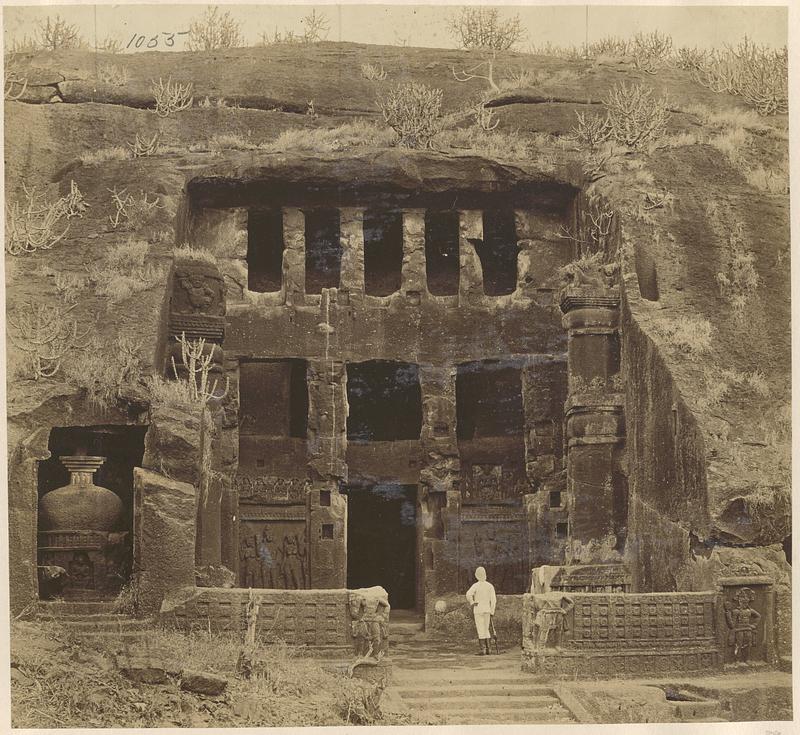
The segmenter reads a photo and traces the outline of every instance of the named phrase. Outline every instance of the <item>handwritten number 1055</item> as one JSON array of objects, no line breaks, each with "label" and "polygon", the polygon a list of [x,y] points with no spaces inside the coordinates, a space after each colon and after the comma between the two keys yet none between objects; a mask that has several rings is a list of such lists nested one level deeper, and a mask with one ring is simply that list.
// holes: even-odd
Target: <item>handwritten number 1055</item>
[{"label": "handwritten number 1055", "polygon": [[138,49],[143,47],[149,49],[158,48],[160,41],[160,36],[164,36],[163,45],[167,47],[173,47],[175,44],[175,36],[186,35],[188,31],[173,33],[164,32],[148,37],[144,35],[134,33],[126,46],[126,49],[134,48]]}]

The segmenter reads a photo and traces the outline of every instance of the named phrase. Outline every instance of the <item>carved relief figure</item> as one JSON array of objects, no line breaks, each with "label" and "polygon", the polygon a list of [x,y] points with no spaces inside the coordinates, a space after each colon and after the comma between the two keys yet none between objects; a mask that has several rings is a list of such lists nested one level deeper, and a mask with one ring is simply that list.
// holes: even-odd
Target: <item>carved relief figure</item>
[{"label": "carved relief figure", "polygon": [[94,572],[93,565],[86,552],[76,552],[73,556],[73,558],[69,565],[68,573],[74,588],[85,589],[94,589]]},{"label": "carved relief figure", "polygon": [[761,616],[751,605],[755,598],[755,594],[751,588],[743,587],[735,593],[734,598],[738,604],[735,608],[730,600],[725,603],[725,617],[729,629],[728,646],[733,648],[733,656],[736,661],[748,661],[751,648],[757,644],[757,629]]},{"label": "carved relief figure", "polygon": [[359,659],[370,658],[380,661],[385,656],[388,640],[388,626],[390,607],[388,601],[383,595],[373,594],[360,594],[356,593],[350,595],[349,606],[352,619],[351,628],[356,655]]},{"label": "carved relief figure", "polygon": [[260,578],[261,566],[258,556],[256,538],[254,537],[243,537],[240,549],[240,560],[242,563],[243,587],[261,587],[261,582]]},{"label": "carved relief figure", "polygon": [[537,631],[536,643],[542,647],[560,647],[564,633],[568,630],[567,614],[575,605],[569,597],[558,594],[537,595],[537,605],[539,605],[534,621]]},{"label": "carved relief figure", "polygon": [[260,562],[261,581],[264,588],[275,588],[277,581],[277,558],[273,543],[273,538],[266,526],[262,531],[261,537],[258,546],[258,555]]},{"label": "carved relief figure", "polygon": [[187,274],[179,279],[179,284],[184,291],[188,301],[195,313],[206,313],[214,303],[216,296],[216,292],[207,281],[207,280],[202,274]]},{"label": "carved relief figure", "polygon": [[305,557],[305,544],[300,541],[297,534],[290,535],[284,536],[283,545],[282,573],[284,582],[285,589],[305,589],[304,567]]}]

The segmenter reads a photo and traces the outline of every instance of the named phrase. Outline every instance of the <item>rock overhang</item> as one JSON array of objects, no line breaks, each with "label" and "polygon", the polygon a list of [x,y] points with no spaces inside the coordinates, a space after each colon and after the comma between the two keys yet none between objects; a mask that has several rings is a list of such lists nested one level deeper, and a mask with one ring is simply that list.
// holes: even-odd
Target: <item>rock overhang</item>
[{"label": "rock overhang", "polygon": [[364,148],[354,151],[321,154],[302,152],[226,152],[225,156],[206,166],[196,166],[187,174],[186,191],[195,206],[226,207],[256,204],[267,199],[276,204],[301,200],[333,206],[347,206],[378,199],[404,206],[438,206],[449,208],[474,208],[492,206],[530,207],[561,210],[572,203],[581,189],[566,163],[559,172],[544,171],[531,162],[501,161],[472,155],[454,156],[431,151],[419,151],[394,148]]}]

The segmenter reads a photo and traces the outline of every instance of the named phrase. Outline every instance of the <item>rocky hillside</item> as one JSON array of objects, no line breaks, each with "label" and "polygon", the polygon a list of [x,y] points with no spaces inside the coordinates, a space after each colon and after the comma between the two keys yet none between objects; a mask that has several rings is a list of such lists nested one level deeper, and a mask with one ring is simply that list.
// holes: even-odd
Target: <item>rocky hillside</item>
[{"label": "rocky hillside", "polygon": [[[580,183],[608,253],[619,258],[624,284],[629,364],[627,372],[630,473],[646,506],[648,489],[673,480],[659,471],[657,428],[674,415],[689,421],[691,445],[704,477],[678,480],[707,486],[708,518],[688,506],[664,509],[689,538],[737,544],[779,544],[789,533],[790,297],[787,115],[760,117],[738,97],[714,93],[696,83],[689,71],[669,67],[647,74],[625,57],[576,60],[502,52],[491,63],[477,52],[321,43],[190,53],[118,55],[71,51],[17,55],[14,69],[28,83],[18,101],[6,101],[6,190],[10,203],[25,204],[25,187],[48,202],[69,195],[74,181],[89,209],[60,223],[70,227],[52,249],[6,256],[7,305],[13,324],[39,304],[69,308],[100,362],[126,334],[152,363],[167,273],[175,243],[175,221],[187,172],[236,156],[245,161],[300,152],[338,159],[359,149],[366,157],[393,145],[394,135],[384,122],[376,99],[397,85],[412,81],[440,89],[448,125],[432,142],[440,156],[481,156]],[[655,99],[667,98],[666,131],[645,145],[598,145],[574,132],[580,120],[601,120],[611,94],[622,85],[644,85]],[[69,354],[60,373],[35,381],[15,375],[24,357],[13,344],[9,346],[10,448],[65,396],[79,398],[83,367]],[[193,106],[162,118],[154,112],[153,80],[193,84]],[[460,82],[455,75],[482,63],[473,78]],[[154,154],[132,157],[138,136],[141,153],[156,141]]]}]

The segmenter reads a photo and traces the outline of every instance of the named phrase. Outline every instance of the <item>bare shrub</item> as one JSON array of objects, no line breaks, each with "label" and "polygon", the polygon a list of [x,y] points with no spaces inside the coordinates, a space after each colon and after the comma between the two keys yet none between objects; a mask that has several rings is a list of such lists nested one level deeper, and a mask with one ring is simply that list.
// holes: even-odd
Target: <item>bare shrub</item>
[{"label": "bare shrub", "polygon": [[125,223],[134,228],[141,226],[153,216],[158,208],[162,208],[159,198],[155,197],[151,202],[146,192],[141,192],[141,196],[137,199],[124,188],[119,191],[115,188],[107,190],[112,193],[112,203],[115,208],[115,213],[109,216],[109,221],[115,230],[120,224]]},{"label": "bare shrub", "polygon": [[632,42],[616,37],[606,37],[591,43],[584,47],[584,53],[587,57],[594,58],[601,56],[618,57],[622,57],[630,55]]},{"label": "bare shrub", "polygon": [[748,169],[744,174],[748,183],[761,191],[777,194],[789,194],[789,177],[788,166],[774,169],[768,169],[760,164]]},{"label": "bare shrub", "polygon": [[153,402],[162,405],[169,407],[176,407],[184,409],[191,408],[193,401],[190,393],[188,381],[180,380],[168,380],[161,376],[157,375],[152,375],[146,379],[147,390]]},{"label": "bare shrub", "polygon": [[322,13],[317,13],[316,9],[312,9],[312,12],[303,17],[301,21],[303,28],[302,41],[307,44],[320,42],[326,38],[330,28],[330,24],[328,18]]},{"label": "bare shrub", "polygon": [[673,63],[677,68],[689,71],[693,71],[701,69],[705,64],[709,52],[703,49],[683,47],[676,50],[673,59]]},{"label": "bare shrub", "polygon": [[361,74],[363,78],[372,81],[384,81],[387,77],[387,73],[382,64],[380,66],[369,63],[361,64]]},{"label": "bare shrub", "polygon": [[160,78],[158,82],[152,81],[152,90],[155,100],[155,111],[158,116],[162,117],[166,117],[174,113],[191,107],[193,100],[192,91],[193,87],[192,83],[185,84],[173,83],[170,77],[166,83]]},{"label": "bare shrub", "polygon": [[391,128],[398,134],[398,145],[410,148],[432,148],[432,140],[442,130],[442,120],[441,109],[443,96],[441,89],[433,89],[423,84],[411,83],[400,85],[378,100],[384,119]]},{"label": "bare shrub", "polygon": [[650,33],[637,33],[630,46],[630,52],[633,57],[635,67],[649,74],[654,74],[665,65],[671,55],[673,43],[671,37],[656,30]]},{"label": "bare shrub", "polygon": [[69,229],[69,225],[62,226],[61,221],[66,215],[64,200],[60,199],[50,204],[41,202],[34,187],[28,190],[23,183],[25,201],[6,204],[5,246],[6,252],[12,255],[19,255],[25,253],[32,253],[38,250],[48,250],[65,237]]},{"label": "bare shrub", "polygon": [[84,214],[90,206],[86,201],[74,180],[70,180],[70,192],[59,200],[64,211],[64,215],[69,219],[75,217],[82,218]]},{"label": "bare shrub", "polygon": [[486,48],[502,51],[511,49],[525,38],[526,33],[517,14],[503,20],[498,9],[491,7],[464,7],[449,17],[446,22],[448,29],[464,49]]},{"label": "bare shrub", "polygon": [[734,315],[738,318],[743,318],[745,309],[757,292],[760,283],[760,279],[755,267],[755,255],[748,246],[743,223],[739,222],[735,226],[729,238],[728,254],[725,272],[717,272],[716,279],[722,296],[730,302]]},{"label": "bare shrub", "polygon": [[117,64],[109,63],[105,63],[98,66],[98,80],[103,83],[116,86],[124,86],[129,80],[129,73],[125,67]]},{"label": "bare shrub", "polygon": [[788,51],[786,47],[776,50],[757,45],[746,37],[734,48],[729,46],[722,50],[713,50],[700,59],[692,71],[694,80],[716,92],[741,96],[762,115],[784,114],[788,112]]},{"label": "bare shrub", "polygon": [[218,6],[209,6],[206,11],[205,15],[190,24],[187,46],[190,51],[206,51],[218,49],[238,47],[243,45],[243,40],[240,29],[240,23],[231,16],[230,10],[220,14]]},{"label": "bare shrub", "polygon": [[123,44],[118,38],[111,36],[107,36],[96,46],[97,50],[115,54],[123,52]]},{"label": "bare shrub", "polygon": [[15,310],[14,316],[8,316],[8,322],[14,329],[9,333],[9,337],[14,346],[26,355],[26,364],[25,375],[34,380],[42,378],[53,377],[59,370],[65,356],[72,350],[85,348],[83,341],[89,331],[79,334],[77,321],[68,315],[75,305],[64,308],[39,304],[28,303]]},{"label": "bare shrub", "polygon": [[613,88],[604,102],[608,110],[608,121],[613,139],[619,143],[635,149],[645,147],[659,138],[664,132],[670,116],[665,98],[655,99],[653,90],[642,85],[627,85],[623,82]]},{"label": "bare shrub", "polygon": [[576,126],[570,131],[570,140],[574,141],[580,148],[588,148],[593,151],[599,147],[611,137],[612,129],[608,116],[602,116],[596,115],[588,117],[586,113],[576,112],[577,122]]},{"label": "bare shrub", "polygon": [[134,158],[154,156],[158,153],[160,145],[160,133],[156,132],[150,139],[145,136],[137,133],[133,144],[127,144]]},{"label": "bare shrub", "polygon": [[5,57],[4,70],[4,99],[8,101],[15,101],[21,99],[24,95],[27,89],[28,79],[18,70],[16,60],[10,55]]},{"label": "bare shrub", "polygon": [[38,43],[40,47],[46,50],[54,51],[60,49],[80,48],[84,43],[79,33],[77,26],[69,23],[59,15],[56,15],[54,19],[49,16],[44,20],[39,23],[38,38]]}]

